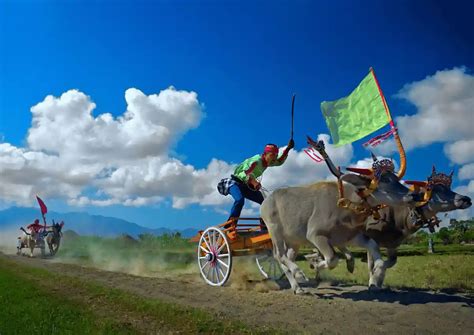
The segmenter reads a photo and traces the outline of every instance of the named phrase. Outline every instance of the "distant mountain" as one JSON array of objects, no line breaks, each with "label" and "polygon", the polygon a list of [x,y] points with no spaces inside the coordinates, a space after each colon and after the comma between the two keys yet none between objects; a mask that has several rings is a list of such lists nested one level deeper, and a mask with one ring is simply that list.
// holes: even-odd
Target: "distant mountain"
[{"label": "distant mountain", "polygon": [[[135,238],[140,234],[147,233],[157,235],[169,234],[177,232],[180,232],[182,236],[186,238],[191,237],[197,234],[197,229],[172,230],[165,228],[161,228],[153,229],[144,227],[132,222],[117,218],[98,215],[92,215],[82,212],[59,213],[53,211],[47,213],[47,225],[51,224],[53,219],[57,222],[65,221],[65,229],[70,229],[76,232],[80,235],[92,235],[106,237],[113,237],[127,234]],[[27,225],[33,222],[37,218],[42,220],[39,209],[15,207],[11,207],[0,212],[0,228],[13,228]]]}]

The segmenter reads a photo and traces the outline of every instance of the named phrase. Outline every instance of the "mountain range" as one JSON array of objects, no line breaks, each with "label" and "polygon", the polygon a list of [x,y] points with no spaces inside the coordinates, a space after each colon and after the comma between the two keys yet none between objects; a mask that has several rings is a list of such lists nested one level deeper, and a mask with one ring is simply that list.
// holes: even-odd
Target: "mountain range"
[{"label": "mountain range", "polygon": [[[47,224],[50,225],[53,219],[57,222],[64,221],[65,225],[64,230],[72,230],[81,235],[91,236],[112,237],[127,234],[136,238],[138,235],[147,233],[157,235],[170,234],[179,232],[182,237],[188,238],[197,234],[198,230],[190,228],[182,230],[173,230],[166,228],[158,228],[154,229],[141,226],[135,223],[113,217],[109,217],[98,215],[92,215],[86,212],[74,212],[62,213],[51,211],[46,214]],[[0,229],[7,229],[24,227],[31,223],[37,218],[43,223],[39,209],[33,208],[11,207],[0,212]]]}]

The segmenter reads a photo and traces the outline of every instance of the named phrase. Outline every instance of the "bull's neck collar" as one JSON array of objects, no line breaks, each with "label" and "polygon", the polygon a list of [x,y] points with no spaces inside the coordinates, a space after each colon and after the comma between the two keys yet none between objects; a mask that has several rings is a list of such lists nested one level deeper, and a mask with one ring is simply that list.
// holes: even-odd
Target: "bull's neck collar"
[{"label": "bull's neck collar", "polygon": [[436,213],[436,212],[432,210],[429,200],[427,203],[421,206],[415,208],[414,210],[418,212],[418,213],[425,222],[437,214]]}]

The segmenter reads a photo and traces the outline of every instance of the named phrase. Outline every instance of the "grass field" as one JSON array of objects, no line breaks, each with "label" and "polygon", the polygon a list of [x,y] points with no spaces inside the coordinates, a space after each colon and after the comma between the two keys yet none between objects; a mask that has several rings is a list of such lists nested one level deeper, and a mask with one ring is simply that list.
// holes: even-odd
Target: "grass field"
[{"label": "grass field", "polygon": [[73,278],[62,276],[38,269],[21,266],[16,263],[0,258],[0,334],[129,334],[152,333],[265,333],[271,329],[255,329],[238,322],[217,319],[206,311],[183,307],[153,299],[145,299],[120,290],[107,288]]},{"label": "grass field", "polygon": [[[59,260],[67,262],[89,265],[108,270],[125,272],[140,275],[152,276],[163,272],[187,270],[197,272],[195,246],[183,239],[170,237],[157,237],[136,241],[122,238],[106,239],[95,237],[80,237],[70,241],[66,241],[58,254]],[[474,292],[474,245],[436,245],[436,254],[428,254],[426,245],[402,245],[399,250],[398,263],[392,268],[387,270],[385,285],[397,288],[416,288],[470,292]],[[323,271],[321,275],[322,279],[329,281],[367,285],[368,281],[367,263],[360,262],[367,252],[362,249],[353,248],[353,253],[356,258],[356,267],[353,275],[347,272],[343,259],[333,271]],[[299,265],[310,276],[314,275],[314,271],[309,268],[303,257],[299,257]],[[250,262],[249,272],[255,270],[254,262]],[[311,250],[302,250],[303,253]]]},{"label": "grass field", "polygon": [[[399,257],[396,265],[392,268],[387,270],[384,285],[389,287],[400,288],[417,288],[439,290],[448,290],[464,292],[474,292],[474,255],[427,255],[425,256],[405,256]],[[343,261],[340,261],[339,266],[330,271],[322,271],[320,279],[328,281],[367,285],[368,281],[368,274],[367,263],[360,262],[360,259],[356,259],[356,265],[353,275],[347,271]],[[297,263],[307,274],[314,273],[314,270],[310,270],[308,264],[302,260]]]}]

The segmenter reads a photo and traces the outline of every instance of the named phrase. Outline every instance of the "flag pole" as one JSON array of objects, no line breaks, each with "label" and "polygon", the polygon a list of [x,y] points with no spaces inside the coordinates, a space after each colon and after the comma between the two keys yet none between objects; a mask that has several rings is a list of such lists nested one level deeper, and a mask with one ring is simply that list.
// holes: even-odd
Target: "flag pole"
[{"label": "flag pole", "polygon": [[397,176],[401,179],[404,175],[406,171],[406,154],[402,143],[400,138],[396,127],[389,110],[387,103],[376,76],[374,69],[370,66],[370,71],[373,76],[379,91],[389,122],[391,129],[392,129],[395,141],[396,142],[400,157],[400,167],[398,173],[397,171]]},{"label": "flag pole", "polygon": [[293,94],[292,98],[292,102],[291,119],[291,134],[290,139],[293,139],[294,129],[294,110],[295,98],[296,94]]}]

